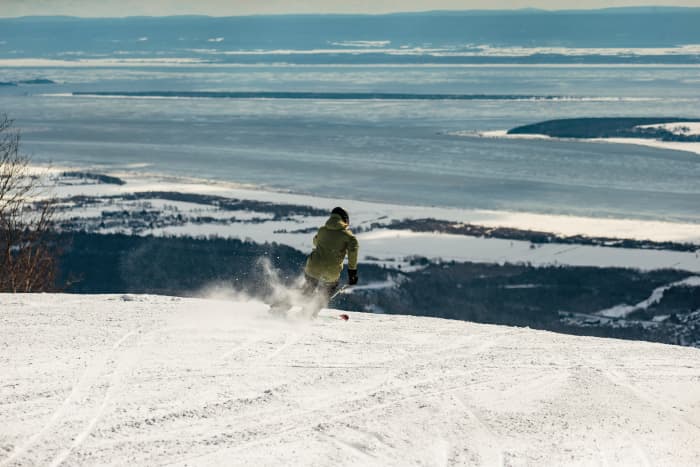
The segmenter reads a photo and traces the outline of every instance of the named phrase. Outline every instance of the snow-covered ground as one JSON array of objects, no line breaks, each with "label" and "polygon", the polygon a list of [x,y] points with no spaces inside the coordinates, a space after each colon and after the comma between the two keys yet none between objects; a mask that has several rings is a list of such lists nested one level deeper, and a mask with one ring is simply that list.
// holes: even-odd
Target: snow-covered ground
[{"label": "snow-covered ground", "polygon": [[[327,198],[260,189],[254,186],[208,180],[168,177],[150,174],[139,175],[133,172],[110,172],[126,181],[126,185],[95,184],[85,183],[60,185],[55,191],[56,196],[63,197],[80,195],[97,196],[109,196],[151,191],[167,191],[213,195],[248,200],[253,200],[281,204],[294,204],[329,209],[337,205],[343,205],[352,213],[352,226],[365,226],[370,223],[390,219],[409,219],[432,218],[460,223],[469,223],[490,227],[502,227],[549,232],[563,236],[584,235],[595,237],[608,237],[644,240],[700,243],[700,229],[693,223],[555,215],[519,212],[415,206],[368,202],[343,199]],[[60,173],[70,168],[53,169],[54,173]],[[81,216],[80,209],[69,214]],[[172,206],[178,203],[166,202]],[[95,173],[102,172],[96,168]]]},{"label": "snow-covered ground", "polygon": [[[435,233],[398,230],[379,230],[358,235],[363,256],[381,259],[371,261],[388,266],[401,263],[393,259],[389,261],[381,261],[385,258],[408,258],[414,255],[423,256],[433,260],[486,263],[500,263],[529,264],[535,266],[562,265],[572,266],[615,267],[631,268],[645,271],[666,268],[700,272],[700,255],[696,252],[685,252],[605,247],[568,244],[549,244],[535,245],[528,242]],[[310,250],[310,245],[300,245],[300,248]]]},{"label": "snow-covered ground", "polygon": [[624,318],[636,311],[645,310],[661,301],[666,291],[678,286],[693,287],[700,287],[700,276],[692,276],[680,281],[657,288],[652,293],[650,297],[634,305],[619,305],[600,311],[597,313],[601,316],[612,318]]},{"label": "snow-covered ground", "polygon": [[691,136],[700,135],[700,122],[678,122],[674,123],[668,123],[645,125],[638,126],[637,128],[650,129],[662,129],[677,135],[686,136]]},{"label": "snow-covered ground", "polygon": [[[644,138],[630,138],[623,137],[619,138],[576,138],[577,141],[586,141],[590,142],[628,144],[695,153],[700,155],[700,143],[694,142],[663,141],[654,139]],[[476,133],[474,132],[453,132],[449,134],[457,136],[474,136],[476,135],[489,138],[528,139],[567,139],[565,138],[553,138],[547,135],[535,134],[508,134],[507,130],[494,130]],[[696,134],[700,129],[700,123],[694,122],[682,124],[662,124],[639,126],[644,127],[665,128],[672,132],[688,136]],[[681,132],[680,128],[688,128],[688,131]],[[673,130],[678,128],[678,132]]]},{"label": "snow-covered ground", "polygon": [[560,335],[546,332],[419,317],[350,313],[350,321],[338,320],[336,310],[324,310],[315,322],[288,322],[269,318],[262,302],[136,296],[0,295],[0,466],[35,465],[436,465],[658,465],[695,466],[700,464],[700,350],[656,344]]},{"label": "snow-covered ground", "polygon": [[597,138],[586,140],[593,142],[629,144],[641,146],[645,146],[663,149],[667,149],[694,153],[700,155],[700,143],[696,142],[688,142],[666,141],[642,138]]},{"label": "snow-covered ground", "polygon": [[[643,270],[674,268],[700,272],[700,257],[697,252],[666,251],[563,244],[533,245],[529,242],[427,232],[417,232],[369,228],[374,223],[387,223],[393,220],[432,218],[460,224],[467,223],[489,227],[503,227],[550,232],[560,235],[577,235],[695,243],[700,244],[700,229],[697,224],[617,219],[603,219],[523,213],[407,206],[318,197],[257,189],[253,187],[219,182],[114,172],[127,182],[123,185],[86,183],[82,184],[70,183],[58,187],[55,194],[62,198],[78,195],[99,196],[115,196],[154,191],[212,195],[243,200],[307,206],[329,211],[335,206],[342,205],[351,213],[351,228],[366,230],[360,234],[362,261],[407,268],[410,258],[420,256],[435,260],[504,263],[529,263],[535,265],[563,265],[637,268]],[[285,244],[303,251],[311,251],[313,234],[309,233],[324,223],[326,217],[295,216],[291,219],[270,219],[270,213],[245,211],[221,211],[216,206],[154,199],[131,201],[110,199],[100,206],[77,207],[59,214],[65,218],[83,218],[99,216],[102,211],[141,211],[145,206],[177,215],[181,213],[187,217],[206,217],[242,221],[257,219],[265,222],[193,223],[147,228],[141,234],[166,235],[219,236]],[[103,233],[127,231],[105,227]]]}]

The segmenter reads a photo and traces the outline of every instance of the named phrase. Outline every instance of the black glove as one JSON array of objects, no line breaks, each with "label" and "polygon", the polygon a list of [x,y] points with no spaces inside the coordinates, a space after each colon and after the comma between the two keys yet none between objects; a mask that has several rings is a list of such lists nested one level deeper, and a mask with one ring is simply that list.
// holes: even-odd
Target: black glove
[{"label": "black glove", "polygon": [[348,269],[348,284],[351,285],[356,285],[358,282],[358,278],[357,269]]}]

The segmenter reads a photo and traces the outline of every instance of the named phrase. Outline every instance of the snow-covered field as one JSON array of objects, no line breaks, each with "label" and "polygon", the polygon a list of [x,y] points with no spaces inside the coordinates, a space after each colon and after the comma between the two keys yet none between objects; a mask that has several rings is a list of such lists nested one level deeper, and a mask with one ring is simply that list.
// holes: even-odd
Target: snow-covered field
[{"label": "snow-covered field", "polygon": [[[628,219],[602,218],[503,211],[448,208],[402,205],[320,197],[261,189],[254,186],[199,179],[191,179],[147,174],[139,175],[133,172],[109,172],[125,180],[125,185],[96,184],[92,183],[65,184],[55,189],[55,196],[66,197],[79,195],[98,196],[111,196],[150,191],[166,191],[212,195],[248,200],[302,205],[328,209],[340,204],[348,208],[352,215],[352,225],[357,226],[388,219],[409,219],[432,218],[460,223],[469,223],[491,227],[506,227],[527,230],[543,231],[565,236],[584,235],[595,237],[611,237],[643,240],[700,243],[700,231],[697,224],[691,223]],[[95,213],[73,210],[69,215],[84,216]],[[53,168],[55,174],[74,168]],[[168,205],[172,206],[178,203],[168,201]],[[210,210],[206,215],[213,215]]]},{"label": "snow-covered field", "polygon": [[670,132],[677,135],[687,136],[691,136],[700,135],[700,122],[680,122],[676,123],[669,123],[646,125],[641,125],[637,128],[650,129],[662,129]]},{"label": "snow-covered field", "polygon": [[138,296],[0,295],[0,421],[0,466],[35,465],[669,465],[692,466],[700,464],[700,350],[648,343],[567,336],[537,331],[428,318],[352,313],[348,322],[337,319],[338,311],[324,310],[315,322],[289,322],[268,318],[265,304],[253,302]]},{"label": "snow-covered field", "polygon": [[631,144],[641,146],[645,146],[663,149],[682,151],[694,153],[700,155],[700,143],[694,142],[687,142],[665,141],[641,138],[596,138],[587,140],[593,142]]},{"label": "snow-covered field", "polygon": [[[700,155],[700,143],[694,142],[663,141],[654,139],[642,138],[578,138],[575,140],[592,142],[607,143],[628,144],[695,153]],[[666,124],[644,125],[639,128],[663,128],[674,133],[688,136],[697,134],[700,129],[700,123],[695,122],[680,124]],[[527,139],[567,139],[565,138],[553,138],[547,135],[535,134],[508,134],[507,130],[493,130],[476,133],[480,136],[490,138]],[[458,136],[474,136],[476,132],[452,132],[451,134]]]},{"label": "snow-covered field", "polygon": [[[683,280],[657,288],[652,293],[650,297],[634,305],[618,305],[605,310],[600,311],[597,313],[601,316],[613,318],[624,318],[636,311],[648,309],[651,306],[661,301],[665,292],[675,287],[681,286],[688,287],[700,287],[700,276],[692,276]],[[658,317],[663,319],[663,316]],[[667,315],[664,319],[668,317]]]},{"label": "snow-covered field", "polygon": [[[114,173],[127,182],[123,185],[84,183],[59,185],[55,194],[62,198],[78,195],[99,196],[121,196],[133,193],[156,191],[211,195],[237,199],[306,206],[330,211],[334,206],[343,205],[351,214],[351,228],[365,230],[360,235],[362,261],[407,268],[411,257],[420,256],[434,260],[503,263],[528,263],[534,265],[554,265],[625,267],[647,270],[662,268],[675,268],[700,273],[700,258],[697,252],[665,251],[565,244],[550,244],[534,245],[527,241],[444,234],[433,232],[417,232],[371,228],[372,223],[385,223],[395,220],[430,218],[493,227],[503,227],[550,232],[560,235],[577,235],[695,243],[700,244],[700,230],[697,224],[617,219],[603,219],[522,213],[407,206],[328,198],[262,190],[251,187],[218,182],[126,173]],[[271,219],[268,213],[245,211],[221,211],[216,206],[154,199],[147,200],[149,208],[183,215],[187,218],[203,216],[220,219],[236,219],[236,223],[193,223],[147,228],[140,234],[205,236],[214,235],[229,238],[252,239],[257,242],[275,242],[291,246],[302,251],[311,251],[313,235],[309,232],[323,224],[327,218],[299,215],[289,219]],[[139,211],[144,208],[144,200],[134,201],[111,199],[98,206],[75,207],[60,214],[63,218],[87,218],[99,216],[101,212]],[[105,227],[101,233],[132,232]],[[265,222],[238,222],[256,218]]]}]

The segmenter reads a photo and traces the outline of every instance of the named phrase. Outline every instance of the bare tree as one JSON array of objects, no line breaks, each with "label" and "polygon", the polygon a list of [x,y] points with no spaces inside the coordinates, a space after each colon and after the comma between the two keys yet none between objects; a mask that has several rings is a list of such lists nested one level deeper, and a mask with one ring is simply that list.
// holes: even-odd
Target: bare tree
[{"label": "bare tree", "polygon": [[45,178],[33,172],[28,157],[20,152],[20,132],[13,127],[13,122],[5,115],[0,115],[0,292],[36,292],[54,290],[57,272],[57,255],[52,238],[52,231],[55,202],[53,198],[48,197],[44,182]]}]

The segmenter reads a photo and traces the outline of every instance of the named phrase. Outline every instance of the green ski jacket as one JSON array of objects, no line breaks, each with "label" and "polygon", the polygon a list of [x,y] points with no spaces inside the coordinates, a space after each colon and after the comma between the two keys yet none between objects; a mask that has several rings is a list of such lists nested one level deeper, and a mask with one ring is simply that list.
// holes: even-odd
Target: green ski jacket
[{"label": "green ski jacket", "polygon": [[321,227],[313,240],[314,249],[307,259],[305,270],[306,274],[320,281],[327,283],[335,283],[339,281],[343,266],[344,259],[347,253],[349,269],[357,269],[359,245],[356,238],[338,214],[331,214],[325,225]]}]

